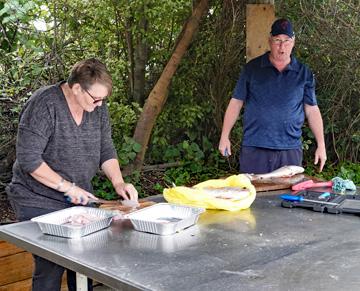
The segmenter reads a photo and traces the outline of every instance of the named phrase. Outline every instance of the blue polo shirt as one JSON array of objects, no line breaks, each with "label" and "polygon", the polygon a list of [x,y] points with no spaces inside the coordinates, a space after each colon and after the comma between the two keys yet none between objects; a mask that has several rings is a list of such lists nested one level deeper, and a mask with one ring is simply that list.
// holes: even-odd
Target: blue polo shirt
[{"label": "blue polo shirt", "polygon": [[304,122],[305,115],[304,110],[304,104],[317,105],[315,93],[315,83],[313,75],[309,68],[292,56],[291,61],[285,70],[279,72],[272,64],[269,59],[269,51],[263,55],[256,58],[247,63],[244,68],[237,83],[233,93],[233,98],[244,101],[243,128],[243,146],[250,146],[281,150],[301,148],[301,128]]}]

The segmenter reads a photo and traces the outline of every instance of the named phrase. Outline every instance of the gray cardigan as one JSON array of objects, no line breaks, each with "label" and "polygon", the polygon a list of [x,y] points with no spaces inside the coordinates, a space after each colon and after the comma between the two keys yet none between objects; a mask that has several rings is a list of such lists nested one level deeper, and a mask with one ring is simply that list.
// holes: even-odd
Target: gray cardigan
[{"label": "gray cardigan", "polygon": [[63,82],[53,85],[44,87],[36,91],[26,103],[21,113],[17,137],[16,160],[13,167],[13,177],[8,189],[8,198],[23,206],[36,207],[48,209],[61,209],[71,205],[64,198],[63,193],[50,188],[37,181],[29,174],[39,167],[42,162],[46,162],[51,168],[65,179],[92,193],[91,180],[95,175],[99,167],[106,161],[113,158],[118,158],[111,137],[111,129],[107,107],[105,103],[91,112],[84,112],[83,119],[80,125],[76,124],[72,116],[64,95],[60,87]]}]

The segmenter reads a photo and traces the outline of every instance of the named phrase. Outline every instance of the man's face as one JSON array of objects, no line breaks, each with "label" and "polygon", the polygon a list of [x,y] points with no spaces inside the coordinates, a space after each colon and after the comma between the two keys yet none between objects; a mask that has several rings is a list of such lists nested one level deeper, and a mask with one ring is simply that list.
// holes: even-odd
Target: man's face
[{"label": "man's face", "polygon": [[288,36],[284,34],[274,36],[270,36],[269,41],[270,48],[271,50],[271,54],[272,58],[276,61],[288,61],[295,43],[295,37],[291,38]]}]

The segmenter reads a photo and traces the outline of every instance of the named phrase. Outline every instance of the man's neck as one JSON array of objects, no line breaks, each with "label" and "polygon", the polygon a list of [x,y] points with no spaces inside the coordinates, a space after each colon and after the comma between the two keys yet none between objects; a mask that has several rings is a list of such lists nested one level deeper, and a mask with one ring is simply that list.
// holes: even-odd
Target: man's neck
[{"label": "man's neck", "polygon": [[280,72],[281,72],[289,65],[291,61],[291,57],[288,58],[283,60],[276,60],[275,57],[274,59],[270,53],[269,58],[270,61],[276,69]]}]

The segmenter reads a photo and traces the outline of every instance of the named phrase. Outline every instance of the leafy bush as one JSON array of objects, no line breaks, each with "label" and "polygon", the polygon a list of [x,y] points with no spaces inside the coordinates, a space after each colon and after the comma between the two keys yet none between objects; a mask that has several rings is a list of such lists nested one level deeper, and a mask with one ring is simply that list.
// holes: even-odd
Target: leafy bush
[{"label": "leafy bush", "polygon": [[306,169],[306,174],[320,178],[324,180],[328,181],[337,176],[346,179],[352,180],[355,184],[356,185],[360,186],[360,164],[358,163],[345,162],[334,166],[330,165],[325,165],[324,170],[322,173],[318,173],[318,167],[312,164],[308,164],[305,169]]},{"label": "leafy bush", "polygon": [[141,147],[140,144],[136,143],[133,139],[128,137],[124,137],[124,141],[121,145],[118,151],[118,156],[119,162],[121,166],[125,166],[135,159],[137,153],[140,152]]}]

